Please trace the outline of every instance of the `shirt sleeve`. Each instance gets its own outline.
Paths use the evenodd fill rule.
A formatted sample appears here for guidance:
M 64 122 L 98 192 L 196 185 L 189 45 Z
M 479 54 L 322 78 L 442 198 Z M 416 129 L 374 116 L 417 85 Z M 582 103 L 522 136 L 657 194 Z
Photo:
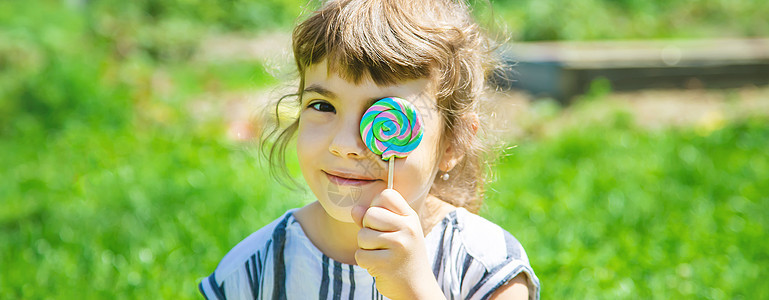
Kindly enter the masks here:
M 212 273 L 211 275 L 205 278 L 199 283 L 198 288 L 203 297 L 208 300 L 227 299 L 224 293 L 224 281 L 219 284 L 216 282 L 215 273 Z
M 520 260 L 511 258 L 498 265 L 491 269 L 486 271 L 473 287 L 470 292 L 470 297 L 467 299 L 480 299 L 484 300 L 489 298 L 496 290 L 518 275 L 522 273 L 527 275 L 529 291 L 529 298 L 534 300 L 539 299 L 539 281 L 531 268 L 527 262 Z
M 254 281 L 253 272 L 251 275 L 247 274 L 250 270 L 241 268 L 231 274 L 227 275 L 222 281 L 218 279 L 215 272 L 201 281 L 198 286 L 200 292 L 205 298 L 210 300 L 239 299 L 255 299 L 257 294 L 254 285 L 259 283 Z
M 464 224 L 461 236 L 467 251 L 461 270 L 460 284 L 462 288 L 462 298 L 467 299 L 479 300 L 488 299 L 496 290 L 504 285 L 521 273 L 526 274 L 529 288 L 529 299 L 539 299 L 540 289 L 540 284 L 530 264 L 524 248 L 514 236 L 499 226 L 477 216 L 468 214 L 463 214 Z M 460 257 L 465 256 L 460 253 Z
M 198 288 L 201 294 L 207 299 L 212 300 L 235 299 L 252 299 L 269 292 L 269 287 L 273 286 L 274 274 L 272 267 L 273 254 L 279 250 L 282 256 L 282 242 L 279 249 L 273 250 L 276 243 L 272 242 L 277 238 L 281 241 L 285 240 L 285 229 L 293 210 L 288 212 L 282 217 L 253 233 L 229 251 L 217 266 L 214 272 L 199 283 Z

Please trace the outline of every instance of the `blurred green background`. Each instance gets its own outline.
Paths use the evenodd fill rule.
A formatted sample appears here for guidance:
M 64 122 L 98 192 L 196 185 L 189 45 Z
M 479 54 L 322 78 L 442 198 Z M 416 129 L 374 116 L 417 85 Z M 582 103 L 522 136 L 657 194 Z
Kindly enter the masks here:
M 297 0 L 19 1 L 0 1 L 0 294 L 1 299 L 76 298 L 197 298 L 197 281 L 209 274 L 227 251 L 243 238 L 290 208 L 308 203 L 311 193 L 291 191 L 272 182 L 252 143 L 230 134 L 236 125 L 258 133 L 259 124 L 235 125 L 217 104 L 285 84 L 267 59 L 200 58 L 203 41 L 221 36 L 259 36 L 263 33 L 288 32 L 306 2 Z M 582 298 L 724 298 L 769 299 L 769 243 L 766 238 L 769 227 L 769 118 L 764 114 L 717 115 L 681 126 L 643 126 L 634 110 L 618 104 L 611 90 L 598 84 L 592 92 L 565 109 L 546 99 L 530 103 L 521 134 L 507 141 L 513 147 L 495 168 L 497 182 L 491 185 L 481 214 L 509 230 L 521 240 L 542 283 L 543 299 Z M 515 41 L 769 36 L 769 2 L 760 0 L 729 1 L 595 0 L 555 1 L 493 1 L 494 23 Z M 769 88 L 757 86 L 749 91 L 714 91 L 725 107 L 738 103 L 767 103 Z M 489 13 L 483 2 L 476 7 L 479 14 Z M 262 107 L 246 107 L 255 114 Z

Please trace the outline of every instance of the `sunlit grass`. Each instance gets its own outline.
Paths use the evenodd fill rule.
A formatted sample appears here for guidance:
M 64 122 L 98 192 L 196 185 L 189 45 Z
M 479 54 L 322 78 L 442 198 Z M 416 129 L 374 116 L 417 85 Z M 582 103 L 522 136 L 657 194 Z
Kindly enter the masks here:
M 673 129 L 651 132 L 633 127 L 623 120 L 613 124 L 590 124 L 549 137 L 520 143 L 497 165 L 498 181 L 491 186 L 483 214 L 515 234 L 524 244 L 543 285 L 543 297 L 632 298 L 636 296 L 669 298 L 687 296 L 722 298 L 742 295 L 750 299 L 768 295 L 761 282 L 768 262 L 769 245 L 761 238 L 768 226 L 769 199 L 764 192 L 769 186 L 769 160 L 764 149 L 769 142 L 769 119 L 753 119 L 732 123 L 705 135 L 693 129 Z M 0 214 L 0 230 L 3 276 L 0 287 L 3 298 L 36 298 L 54 294 L 64 297 L 102 298 L 117 294 L 128 298 L 163 296 L 195 297 L 195 281 L 212 271 L 219 259 L 238 241 L 287 210 L 311 200 L 311 195 L 290 192 L 269 180 L 264 165 L 255 158 L 254 148 L 225 140 L 222 129 L 212 123 L 206 131 L 194 126 L 131 128 L 122 131 L 74 126 L 60 133 L 1 140 L 0 166 L 0 194 L 5 209 Z
M 760 281 L 768 274 L 764 266 L 769 265 L 769 243 L 763 242 L 762 236 L 769 226 L 769 218 L 765 213 L 769 207 L 769 197 L 764 191 L 769 189 L 769 158 L 765 149 L 769 142 L 769 122 L 764 119 L 741 121 L 703 135 L 693 128 L 652 132 L 622 125 L 593 124 L 573 129 L 542 140 L 522 143 L 503 159 L 497 171 L 499 180 L 493 187 L 483 213 L 516 234 L 526 247 L 533 265 L 543 283 L 543 295 L 549 298 L 644 298 L 729 298 L 741 295 L 747 298 L 764 298 L 769 292 Z
M 286 211 L 312 200 L 311 192 L 292 192 L 271 181 L 252 144 L 229 141 L 223 115 L 198 119 L 190 109 L 190 100 L 203 95 L 218 101 L 217 95 L 263 88 L 276 84 L 260 61 L 203 61 L 193 55 L 199 40 L 218 31 L 287 28 L 300 9 L 295 2 L 275 0 L 258 7 L 257 2 L 151 2 L 0 1 L 0 227 L 0 299 L 75 298 L 198 298 L 196 285 L 238 241 Z M 769 121 L 765 118 L 722 120 L 694 128 L 646 130 L 635 126 L 631 115 L 618 111 L 608 124 L 575 119 L 570 129 L 521 140 L 495 168 L 498 180 L 490 186 L 483 214 L 516 235 L 525 246 L 543 287 L 542 298 L 769 298 L 769 290 L 761 280 L 767 277 L 769 243 L 764 241 L 769 224 L 769 155 Z M 761 1 L 672 3 L 674 10 L 660 10 L 668 3 L 623 1 L 609 5 L 593 1 L 570 2 L 578 7 L 552 12 L 551 4 L 525 1 L 520 5 L 493 0 L 497 15 L 513 28 L 514 39 L 556 39 L 697 37 L 717 26 L 746 35 L 767 33 L 766 25 L 747 26 L 769 8 Z M 550 122 L 560 117 L 557 106 L 541 106 L 546 117 L 531 122 Z M 576 111 L 600 107 L 605 95 L 594 95 L 591 106 L 576 106 Z M 669 17 L 683 11 L 686 17 L 667 27 Z M 746 17 L 741 18 L 709 17 L 721 11 Z M 253 12 L 277 12 L 264 19 Z

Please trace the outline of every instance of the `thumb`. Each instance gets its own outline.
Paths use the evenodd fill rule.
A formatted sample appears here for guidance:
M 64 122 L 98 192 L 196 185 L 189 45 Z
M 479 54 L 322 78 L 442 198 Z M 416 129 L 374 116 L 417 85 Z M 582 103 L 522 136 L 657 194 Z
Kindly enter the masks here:
M 353 220 L 356 224 L 358 227 L 363 228 L 362 221 L 364 217 L 364 216 L 368 209 L 367 207 L 355 205 L 351 210 L 351 215 Z

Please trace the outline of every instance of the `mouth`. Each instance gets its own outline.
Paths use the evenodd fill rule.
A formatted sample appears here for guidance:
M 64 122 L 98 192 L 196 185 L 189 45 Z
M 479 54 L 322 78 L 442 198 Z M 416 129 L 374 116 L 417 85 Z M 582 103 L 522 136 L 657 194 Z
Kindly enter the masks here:
M 346 186 L 358 186 L 370 184 L 379 181 L 379 179 L 376 179 L 351 173 L 334 171 L 329 171 L 321 170 L 331 182 L 337 185 Z

